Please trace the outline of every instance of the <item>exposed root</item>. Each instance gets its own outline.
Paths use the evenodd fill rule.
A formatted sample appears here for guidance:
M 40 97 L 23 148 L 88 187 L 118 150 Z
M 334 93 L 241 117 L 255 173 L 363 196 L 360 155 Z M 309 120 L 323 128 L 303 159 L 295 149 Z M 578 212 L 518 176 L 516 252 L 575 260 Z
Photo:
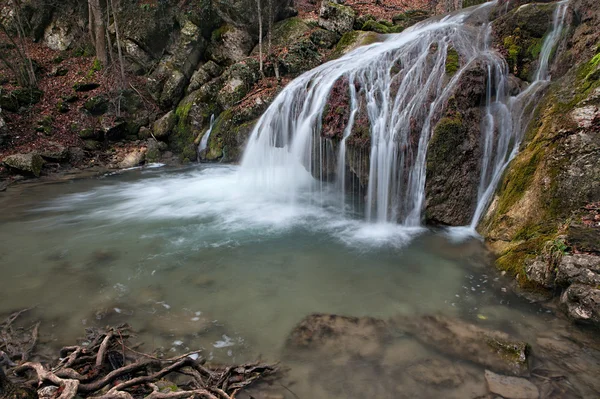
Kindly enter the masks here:
M 4 349 L 7 355 L 7 365 L 11 367 L 16 366 L 11 360 L 21 362 L 6 376 L 17 375 L 26 375 L 29 370 L 35 371 L 37 387 L 52 385 L 59 388 L 57 399 L 72 399 L 77 396 L 94 399 L 180 399 L 193 397 L 211 399 L 235 399 L 236 393 L 254 382 L 278 374 L 278 368 L 274 365 L 255 363 L 232 366 L 219 366 L 206 364 L 206 360 L 199 356 L 200 351 L 194 351 L 173 358 L 163 359 L 131 349 L 136 345 L 127 345 L 129 326 L 120 326 L 103 331 L 95 329 L 87 329 L 86 345 L 63 347 L 59 352 L 59 358 L 48 362 L 46 367 L 40 362 L 26 361 L 33 358 L 39 335 L 39 323 L 35 324 L 24 339 L 24 335 L 28 330 L 23 330 L 18 338 L 11 327 L 13 323 L 24 311 L 14 313 L 0 325 L 0 349 Z M 187 376 L 189 380 L 176 389 L 160 390 L 158 381 L 163 381 L 176 373 Z

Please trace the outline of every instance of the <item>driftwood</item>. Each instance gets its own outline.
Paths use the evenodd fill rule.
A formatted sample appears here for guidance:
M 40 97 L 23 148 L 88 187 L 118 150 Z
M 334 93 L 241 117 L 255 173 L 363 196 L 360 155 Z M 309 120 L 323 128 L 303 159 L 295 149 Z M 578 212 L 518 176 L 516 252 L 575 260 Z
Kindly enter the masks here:
M 279 370 L 276 365 L 254 363 L 231 366 L 209 365 L 196 351 L 168 359 L 153 356 L 136 350 L 129 344 L 130 330 L 127 325 L 102 329 L 87 329 L 87 336 L 84 344 L 64 347 L 60 350 L 58 358 L 45 361 L 27 361 L 33 358 L 34 350 L 38 341 L 39 323 L 35 324 L 29 329 L 21 329 L 17 335 L 11 325 L 26 310 L 11 314 L 0 326 L 0 358 L 0 374 L 3 365 L 7 366 L 6 381 L 14 386 L 35 387 L 39 388 L 53 386 L 58 387 L 52 399 L 72 399 L 76 396 L 93 399 L 181 399 L 185 398 L 234 399 L 237 392 L 258 380 L 276 376 Z M 159 382 L 177 374 L 185 376 L 185 383 L 171 384 L 165 391 L 159 388 Z M 0 399 L 4 399 L 2 395 L 2 386 L 0 386 Z

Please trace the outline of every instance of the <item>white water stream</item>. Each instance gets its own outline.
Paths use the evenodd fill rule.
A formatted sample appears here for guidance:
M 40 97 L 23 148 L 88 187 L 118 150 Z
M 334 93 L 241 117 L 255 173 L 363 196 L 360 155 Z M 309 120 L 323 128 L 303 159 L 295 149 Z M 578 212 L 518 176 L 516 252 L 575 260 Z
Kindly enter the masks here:
M 342 213 L 347 206 L 345 197 L 355 195 L 346 187 L 347 161 L 347 140 L 351 137 L 359 105 L 358 96 L 364 98 L 370 126 L 370 154 L 364 214 L 367 221 L 379 223 L 398 223 L 407 227 L 420 226 L 424 207 L 427 151 L 433 128 L 449 97 L 453 95 L 464 73 L 479 62 L 488 70 L 487 91 L 482 130 L 483 154 L 477 204 L 469 230 L 473 231 L 486 208 L 502 173 L 517 151 L 528 117 L 524 113 L 530 103 L 548 83 L 550 58 L 562 31 L 567 5 L 565 0 L 557 5 L 552 30 L 545 39 L 535 80 L 529 87 L 516 97 L 509 96 L 507 65 L 503 58 L 490 47 L 491 28 L 489 23 L 478 23 L 480 13 L 485 17 L 497 2 L 490 2 L 438 20 L 425 21 L 401 33 L 387 36 L 383 42 L 365 46 L 303 74 L 288 85 L 260 119 L 253 131 L 243 158 L 241 175 L 244 181 L 251 181 L 258 187 L 287 197 L 292 204 L 309 188 L 316 191 L 315 199 L 322 198 L 323 184 L 311 186 L 312 176 L 321 177 L 331 158 L 331 142 L 321 136 L 322 120 L 334 85 L 341 79 L 348 79 L 350 110 L 348 122 L 337 150 L 337 179 Z M 461 61 L 459 70 L 450 78 L 446 72 L 446 62 L 451 49 L 458 53 Z

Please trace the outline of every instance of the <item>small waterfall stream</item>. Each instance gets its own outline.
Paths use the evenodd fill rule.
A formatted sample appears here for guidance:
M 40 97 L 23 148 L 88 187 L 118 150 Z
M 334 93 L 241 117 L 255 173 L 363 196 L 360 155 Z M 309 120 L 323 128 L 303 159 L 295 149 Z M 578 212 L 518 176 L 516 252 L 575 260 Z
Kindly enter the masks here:
M 290 83 L 274 101 L 257 123 L 252 133 L 242 161 L 241 176 L 264 190 L 284 196 L 293 204 L 300 193 L 336 189 L 342 200 L 337 206 L 343 213 L 347 206 L 346 198 L 357 194 L 348 189 L 348 143 L 352 136 L 359 111 L 366 112 L 370 129 L 368 184 L 364 189 L 364 219 L 378 223 L 399 223 L 408 227 L 420 226 L 424 207 L 427 152 L 433 129 L 448 100 L 453 94 L 465 72 L 481 63 L 487 70 L 487 92 L 483 111 L 481 176 L 476 207 L 470 228 L 474 228 L 485 210 L 502 173 L 515 154 L 521 141 L 523 113 L 528 104 L 547 83 L 550 56 L 560 36 L 568 3 L 562 1 L 556 7 L 553 29 L 544 42 L 535 82 L 515 98 L 509 95 L 508 68 L 503 58 L 490 48 L 491 25 L 476 21 L 486 20 L 495 2 L 490 2 L 440 19 L 425 21 L 399 34 L 389 35 L 381 42 L 362 47 L 305 73 Z M 349 114 L 345 128 L 334 148 L 331 140 L 322 137 L 323 116 L 328 110 L 328 101 L 336 84 L 341 80 L 348 83 Z M 335 158 L 336 187 L 315 183 L 314 177 L 321 178 Z M 461 61 L 458 69 L 451 77 L 446 72 L 446 63 L 451 53 L 458 54 Z
M 208 143 L 213 127 L 215 119 L 215 115 L 213 113 L 211 116 L 209 127 L 207 131 L 203 135 L 197 150 L 198 156 L 198 160 L 200 160 L 200 157 L 202 153 L 206 150 Z

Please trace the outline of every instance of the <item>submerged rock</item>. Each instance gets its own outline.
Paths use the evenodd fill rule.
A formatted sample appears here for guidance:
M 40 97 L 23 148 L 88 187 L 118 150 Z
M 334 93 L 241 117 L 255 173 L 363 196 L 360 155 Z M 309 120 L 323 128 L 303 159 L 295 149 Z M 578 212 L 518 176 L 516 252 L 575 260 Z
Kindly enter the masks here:
M 528 373 L 528 361 L 529 351 L 527 343 L 518 340 L 503 332 L 489 330 L 463 321 L 442 316 L 423 316 L 414 318 L 408 318 L 402 317 L 394 319 L 395 326 L 398 330 L 407 332 L 420 342 L 450 356 L 467 360 L 499 372 L 520 375 Z
M 7 166 L 20 172 L 24 172 L 39 177 L 44 163 L 43 158 L 39 154 L 31 152 L 33 153 L 21 154 L 16 154 L 8 156 L 4 159 L 4 164 Z
M 486 369 L 485 374 L 485 378 L 490 392 L 500 395 L 507 399 L 539 399 L 539 390 L 533 383 L 523 378 L 505 376 L 494 373 Z

